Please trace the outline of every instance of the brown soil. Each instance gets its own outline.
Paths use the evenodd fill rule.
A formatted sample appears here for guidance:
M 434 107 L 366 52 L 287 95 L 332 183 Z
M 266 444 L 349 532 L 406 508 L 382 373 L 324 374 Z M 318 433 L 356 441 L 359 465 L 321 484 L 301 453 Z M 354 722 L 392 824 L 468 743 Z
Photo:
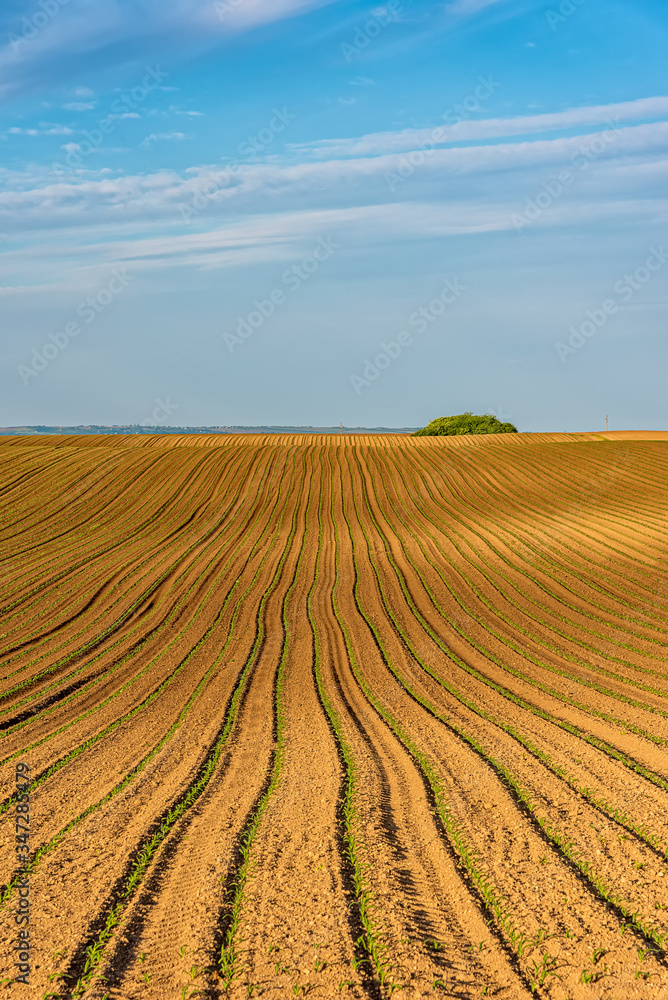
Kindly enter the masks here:
M 0 841 L 0 980 L 12 981 L 18 932 L 17 840 L 16 765 L 30 766 L 30 986 L 53 998 L 284 997 L 418 997 L 654 1000 L 668 988 L 668 885 L 666 799 L 668 788 L 668 450 L 661 434 L 612 432 L 581 435 L 510 435 L 492 439 L 415 439 L 396 436 L 199 436 L 0 440 L 0 821 L 6 834 Z

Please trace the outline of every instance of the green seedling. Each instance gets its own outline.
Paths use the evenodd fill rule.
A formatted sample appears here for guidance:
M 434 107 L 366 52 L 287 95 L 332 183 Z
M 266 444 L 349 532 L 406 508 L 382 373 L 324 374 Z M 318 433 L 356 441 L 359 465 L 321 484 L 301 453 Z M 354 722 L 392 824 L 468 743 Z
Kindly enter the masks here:
M 143 978 L 146 983 L 149 984 L 150 982 L 150 976 L 147 970 L 143 974 Z
M 325 969 L 328 964 L 324 961 L 319 960 L 321 959 L 316 959 L 315 968 L 315 972 L 318 973 Z
M 445 990 L 446 988 L 446 983 L 442 979 L 434 978 L 432 984 L 432 990 L 440 989 Z
M 549 863 L 549 860 L 547 856 L 540 856 L 538 860 L 538 864 L 541 865 L 545 865 Z
M 602 970 L 598 971 L 592 971 L 585 969 L 581 971 L 580 981 L 585 984 L 589 985 L 597 982 L 608 975 L 607 966 L 604 966 Z
M 534 960 L 532 963 L 533 967 L 531 982 L 531 987 L 532 993 L 536 991 L 539 985 L 543 985 L 548 976 L 552 976 L 561 979 L 556 970 L 558 959 L 547 954 L 543 956 L 540 964 Z
M 338 988 L 338 992 L 340 993 L 342 992 L 344 987 L 349 987 L 354 985 L 353 981 L 348 981 L 341 979 L 343 980 L 340 980 Z
M 601 958 L 607 954 L 607 951 L 604 949 L 594 949 L 592 956 L 592 964 L 597 965 Z
M 142 963 L 144 963 L 146 959 L 147 955 L 146 953 L 142 953 L 139 957 L 138 961 Z
M 187 951 L 187 946 L 181 946 L 180 949 L 180 955 L 182 958 L 186 956 L 185 955 Z

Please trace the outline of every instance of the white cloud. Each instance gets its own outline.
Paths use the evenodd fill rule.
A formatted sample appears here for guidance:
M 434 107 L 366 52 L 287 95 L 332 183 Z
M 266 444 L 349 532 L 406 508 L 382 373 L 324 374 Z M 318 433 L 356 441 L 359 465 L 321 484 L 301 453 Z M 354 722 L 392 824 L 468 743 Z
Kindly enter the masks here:
M 71 128 L 58 124 L 50 125 L 52 124 L 41 122 L 39 128 L 11 127 L 7 130 L 8 134 L 37 136 L 38 135 L 70 135 L 74 133 Z
M 31 177 L 29 182 L 21 173 L 4 172 L 4 190 L 0 194 L 0 228 L 21 233 L 60 227 L 106 226 L 115 232 L 119 224 L 138 225 L 149 221 L 175 227 L 182 226 L 181 205 L 189 205 L 207 189 L 203 211 L 196 213 L 195 229 L 210 225 L 218 217 L 292 209 L 324 210 L 345 207 L 355 212 L 385 202 L 441 201 L 452 213 L 460 202 L 506 200 L 509 211 L 518 211 L 546 178 L 555 175 L 601 133 L 593 135 L 435 150 L 422 158 L 406 182 L 391 190 L 386 179 L 406 161 L 402 154 L 386 154 L 372 158 L 290 163 L 272 157 L 268 162 L 240 165 L 231 178 L 221 165 L 193 167 L 182 173 L 165 170 L 151 174 L 115 177 L 88 169 L 55 182 L 53 176 Z M 638 196 L 650 200 L 664 188 L 668 171 L 668 122 L 623 128 L 585 170 L 578 171 L 578 179 L 564 201 L 603 205 Z M 167 133 L 173 139 L 184 134 Z
M 177 106 L 171 105 L 169 110 L 172 114 L 184 116 L 195 117 L 203 117 L 204 115 L 202 112 L 193 110 L 182 110 Z
M 614 121 L 621 123 L 668 116 L 668 96 L 656 96 L 623 103 L 576 108 L 537 115 L 463 121 L 453 125 L 441 124 L 428 128 L 375 133 L 355 138 L 328 139 L 289 147 L 300 153 L 310 153 L 319 157 L 380 155 L 386 153 L 414 150 L 426 143 L 433 142 L 437 145 L 535 134 L 553 131 L 566 131 Z
M 160 141 L 183 140 L 186 138 L 185 134 L 181 132 L 173 132 L 169 133 L 158 133 L 160 134 L 153 133 L 145 137 L 139 145 L 143 147 L 149 147 L 154 142 Z
M 46 28 L 23 38 L 21 17 L 12 11 L 0 12 L 0 35 L 7 40 L 0 50 L 0 98 L 20 92 L 40 79 L 46 86 L 68 74 L 77 61 L 85 65 L 92 54 L 103 59 L 126 44 L 133 50 L 142 51 L 155 48 L 157 38 L 165 49 L 173 45 L 197 51 L 221 36 L 254 29 L 264 24 L 299 16 L 335 0 L 244 0 L 240 3 L 221 0 L 211 0 L 171 0 L 168 4 L 147 0 L 135 0 L 131 5 L 117 0 L 69 0 L 66 11 L 53 16 Z M 88 87 L 75 90 L 76 96 L 91 97 Z
M 84 239 L 71 247 L 57 239 L 13 254 L 16 285 L 5 287 L 5 295 L 42 291 L 51 294 L 90 286 L 111 267 L 123 262 L 134 274 L 164 272 L 185 267 L 200 272 L 272 262 L 278 267 L 305 254 L 319 236 L 330 236 L 348 249 L 386 246 L 391 242 L 403 244 L 426 239 L 507 232 L 516 238 L 509 205 L 497 198 L 484 205 L 477 198 L 448 204 L 424 201 L 338 208 L 287 211 L 248 215 L 202 233 L 164 233 L 136 238 L 118 233 L 116 237 L 99 242 L 99 229 L 90 229 L 90 243 Z M 538 225 L 578 226 L 583 223 L 591 225 L 615 219 L 621 225 L 650 221 L 656 223 L 668 221 L 668 200 L 626 199 L 593 205 L 564 201 L 553 206 L 551 220 L 541 220 Z M 25 285 L 37 268 L 43 276 L 62 275 L 62 282 L 33 287 Z

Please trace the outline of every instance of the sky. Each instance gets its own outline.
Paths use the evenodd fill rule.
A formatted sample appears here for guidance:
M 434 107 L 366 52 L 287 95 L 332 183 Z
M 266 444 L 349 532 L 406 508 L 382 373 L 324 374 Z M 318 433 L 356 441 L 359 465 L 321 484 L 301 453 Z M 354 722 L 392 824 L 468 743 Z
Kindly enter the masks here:
M 0 426 L 51 424 L 421 426 L 437 416 L 466 411 L 493 413 L 524 431 L 604 429 L 668 429 L 666 306 L 668 299 L 668 7 L 660 0 L 350 0 L 4 0 L 0 13 Z

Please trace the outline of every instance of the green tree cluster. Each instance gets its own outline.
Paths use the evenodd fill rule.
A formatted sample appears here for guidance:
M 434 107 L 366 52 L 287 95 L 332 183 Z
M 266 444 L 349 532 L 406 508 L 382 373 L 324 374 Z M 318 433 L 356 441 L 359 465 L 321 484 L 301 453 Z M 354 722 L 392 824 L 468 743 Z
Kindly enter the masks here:
M 517 433 L 517 428 L 511 423 L 499 421 L 497 417 L 491 414 L 475 415 L 470 412 L 462 414 L 437 418 L 433 420 L 425 427 L 415 432 L 414 436 L 462 435 L 469 434 L 484 434 Z

